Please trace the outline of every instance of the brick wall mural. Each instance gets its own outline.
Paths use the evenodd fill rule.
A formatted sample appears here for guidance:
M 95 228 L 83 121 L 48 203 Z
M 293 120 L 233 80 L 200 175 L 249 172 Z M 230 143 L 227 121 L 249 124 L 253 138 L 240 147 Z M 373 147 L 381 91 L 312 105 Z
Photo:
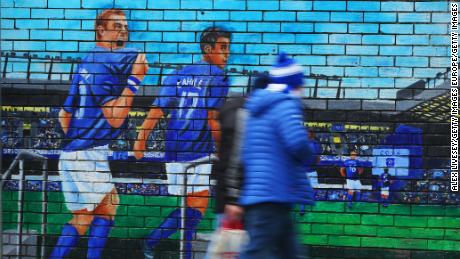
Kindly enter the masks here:
M 286 52 L 304 67 L 306 76 L 304 89 L 305 121 L 318 154 L 317 165 L 305 169 L 315 189 L 316 207 L 296 207 L 294 211 L 302 243 L 310 248 L 310 256 L 364 258 L 384 253 L 390 257 L 455 258 L 459 256 L 460 195 L 450 191 L 449 151 L 450 69 L 449 6 L 447 1 L 366 1 L 136 0 L 131 1 L 113 0 L 1 0 L 2 154 L 2 206 L 3 256 L 16 259 L 19 253 L 25 258 L 142 258 L 146 247 L 158 258 L 189 258 L 202 258 L 215 223 L 212 165 L 219 139 L 218 109 L 227 99 L 248 93 L 256 77 L 269 70 L 279 52 Z

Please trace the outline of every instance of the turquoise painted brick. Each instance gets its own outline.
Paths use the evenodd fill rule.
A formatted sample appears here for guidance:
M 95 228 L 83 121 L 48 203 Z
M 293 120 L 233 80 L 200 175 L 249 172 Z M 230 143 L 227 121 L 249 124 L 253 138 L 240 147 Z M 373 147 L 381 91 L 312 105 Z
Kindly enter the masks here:
M 94 30 L 94 20 L 82 20 L 81 23 L 81 29 L 84 30 Z M 131 24 L 132 23 L 128 23 L 129 27 Z M 75 20 L 78 21 L 80 20 Z
M 3 8 L 2 6 L 1 11 L 1 15 L 2 19 L 9 18 L 30 18 L 30 8 Z
M 213 25 L 213 23 L 211 22 L 202 22 L 194 21 L 190 22 L 186 21 L 182 21 L 184 22 L 181 22 L 181 31 L 197 31 L 201 32 L 202 31 L 206 28 Z M 156 22 L 154 21 L 152 23 L 154 26 Z
M 78 42 L 74 41 L 65 41 L 67 42 L 59 41 L 47 41 L 46 44 L 46 51 L 78 51 Z
M 225 21 L 221 22 L 217 21 L 213 23 L 217 26 L 220 26 L 232 32 L 247 32 L 247 23 L 245 22 L 231 22 Z
M 136 20 L 162 20 L 164 16 L 166 20 L 166 12 L 173 12 L 175 13 L 176 11 L 166 11 L 163 14 L 163 11 L 151 10 L 133 10 L 135 11 L 131 11 L 131 19 Z M 193 11 L 183 11 L 185 16 L 189 15 L 187 14 L 189 13 L 193 13 L 193 19 L 195 19 L 195 12 Z M 181 12 L 182 11 L 177 11 L 178 13 L 176 13 L 177 17 L 177 18 L 181 18 L 182 16 L 183 15 L 179 16 Z M 168 14 L 171 15 L 173 14 Z
M 3 7 L 14 7 L 14 1 L 8 0 L 1 0 L 0 4 L 2 8 Z
M 296 13 L 294 12 L 282 11 L 274 12 L 268 11 L 263 13 L 263 20 L 266 21 L 295 21 L 296 19 Z
M 237 11 L 231 11 L 230 15 L 230 19 L 234 21 L 261 21 L 262 19 L 262 12 L 260 11 L 243 11 L 245 12 Z
M 121 0 L 114 0 L 114 2 L 115 6 L 124 8 L 129 9 L 146 9 L 147 7 L 147 0 L 135 0 L 131 1 Z M 201 2 L 200 0 L 199 2 Z
M 295 23 L 281 23 L 281 32 L 313 32 L 313 24 L 311 23 L 303 23 L 297 22 Z
M 380 54 L 382 55 L 386 55 L 401 56 L 412 55 L 413 51 L 413 48 L 410 46 L 381 46 L 380 49 Z
M 450 40 L 449 36 L 437 35 L 430 35 L 430 45 L 446 45 L 450 44 Z
M 396 44 L 399 45 L 428 45 L 429 41 L 429 39 L 428 35 L 397 35 L 396 38 Z
M 418 34 L 447 34 L 448 29 L 448 25 L 446 24 L 416 24 L 415 27 L 415 33 Z
M 350 77 L 374 77 L 378 76 L 378 68 L 374 67 L 346 67 L 345 70 L 345 76 Z
M 239 43 L 260 43 L 262 39 L 262 37 L 260 33 L 234 33 L 232 36 L 232 42 Z
M 348 4 L 348 10 L 351 11 L 380 11 L 380 2 L 374 1 L 349 1 Z
M 324 21 L 330 21 L 330 13 L 328 12 L 297 12 L 297 21 L 315 21 L 319 22 Z
M 412 75 L 412 69 L 410 68 L 405 68 L 393 67 L 395 68 L 389 67 L 381 67 L 383 68 L 379 68 L 379 76 L 384 77 L 411 77 Z
M 226 21 L 229 19 L 229 12 L 227 11 L 203 11 L 201 12 L 197 12 L 197 19 L 200 20 L 219 21 L 217 20 Z
M 143 42 L 156 41 L 161 41 L 162 39 L 162 33 L 160 32 L 131 32 L 130 35 L 130 41 L 139 41 Z
M 389 2 L 383 1 L 381 4 L 381 11 L 413 11 L 414 9 L 414 3 L 412 2 L 394 1 L 387 1 Z
M 6 40 L 28 39 L 29 37 L 29 30 L 7 30 L 5 29 L 1 31 L 2 40 L 8 39 Z
M 414 77 L 423 78 L 431 78 L 435 77 L 437 73 L 441 72 L 445 72 L 445 67 L 444 69 L 434 68 L 414 68 Z
M 280 7 L 279 2 L 280 1 L 268 1 L 252 0 L 248 0 L 247 3 L 247 9 L 250 10 L 279 10 Z
M 295 34 L 281 33 L 264 33 L 263 36 L 263 42 L 266 43 L 294 43 L 295 41 Z
M 166 42 L 194 42 L 195 40 L 195 33 L 191 32 L 164 32 L 163 35 L 163 41 Z
M 449 13 L 432 13 L 432 23 L 450 23 L 450 21 L 451 17 Z
M 430 13 L 399 13 L 398 16 L 398 22 L 403 23 L 429 23 L 430 21 Z
M 95 46 L 94 42 L 79 42 L 79 43 L 78 47 L 79 51 L 83 52 L 87 51 L 92 50 Z
M 179 43 L 179 53 L 201 53 L 200 45 L 195 43 Z M 231 47 L 232 49 L 234 45 L 232 45 Z M 232 51 L 230 52 L 233 52 L 233 48 Z
M 164 20 L 195 20 L 196 18 L 196 11 L 170 11 L 166 10 L 165 12 L 164 10 Z
M 378 90 L 376 89 L 366 89 L 364 92 L 363 89 L 353 89 L 347 88 L 349 89 L 344 89 L 345 93 L 345 98 L 358 99 L 369 99 L 367 100 L 377 99 L 378 95 Z
M 283 51 L 290 54 L 300 54 L 302 55 L 311 54 L 311 46 L 297 44 L 295 45 L 288 44 L 284 44 L 282 45 L 278 45 L 278 47 L 280 52 Z
M 246 53 L 251 54 L 261 54 L 276 53 L 278 48 L 278 45 L 276 44 L 248 44 L 246 47 Z
M 63 40 L 78 40 L 87 41 L 94 40 L 95 38 L 95 32 L 93 31 L 78 31 L 72 30 L 74 31 L 64 31 L 63 36 Z
M 328 43 L 328 35 L 326 34 L 297 34 L 296 37 L 296 43 L 315 43 L 319 44 L 324 43 Z
M 17 51 L 43 51 L 45 48 L 45 42 L 41 41 L 14 41 L 14 50 Z
M 181 9 L 192 9 L 197 10 L 208 9 L 212 9 L 213 7 L 213 1 L 211 0 L 202 0 L 198 1 L 194 0 L 181 0 L 180 10 Z
M 132 31 L 143 31 L 147 30 L 147 26 L 148 22 L 144 21 L 130 21 L 129 23 L 128 21 L 129 30 Z
M 394 88 L 395 83 L 393 78 L 362 78 L 361 83 L 362 83 L 362 87 L 366 87 L 366 88 L 370 87 L 379 88 Z
M 438 67 L 445 68 L 450 66 L 450 58 L 446 57 L 431 57 L 430 60 L 430 67 Z
M 329 43 L 336 44 L 361 44 L 361 35 L 347 34 L 330 34 L 329 37 Z
M 394 66 L 394 58 L 392 57 L 383 57 L 378 56 L 374 57 L 362 57 L 361 60 L 361 65 L 364 66 L 375 66 L 379 67 L 390 66 Z
M 315 32 L 326 32 L 335 33 L 333 32 L 339 33 L 343 33 L 347 32 L 347 24 L 339 23 L 316 23 L 315 26 Z
M 4 29 L 14 29 L 15 21 L 16 20 L 10 19 L 12 20 L 8 19 L 1 19 L 1 28 Z
M 382 33 L 391 34 L 412 34 L 413 32 L 413 25 L 411 24 L 381 24 L 380 26 L 380 30 Z
M 215 1 L 214 2 L 214 9 L 237 10 L 245 10 L 246 8 L 246 1 L 242 0 L 217 0 Z M 150 1 L 154 1 L 156 0 L 152 0 Z
M 66 1 L 60 0 L 48 0 L 48 8 L 80 8 L 81 6 L 81 0 L 64 0 Z
M 51 40 L 61 40 L 62 38 L 62 31 L 60 30 L 31 30 L 30 37 L 32 39 Z
M 346 10 L 346 1 L 314 1 L 313 5 L 313 9 L 316 10 L 337 11 L 342 11 Z
M 313 7 L 312 1 L 280 1 L 280 9 L 283 10 L 290 10 L 305 11 L 312 10 L 312 6 Z
M 390 12 L 384 12 L 386 13 L 378 12 L 365 12 L 364 15 L 364 22 L 372 22 L 389 23 L 396 22 L 397 17 L 396 13 Z
M 377 45 L 393 45 L 395 42 L 395 36 L 393 35 L 364 35 L 362 38 L 362 44 Z
M 448 3 L 443 1 L 432 1 L 428 2 L 419 2 L 415 3 L 415 9 L 417 12 L 420 11 L 447 11 L 449 10 Z
M 80 20 L 58 20 L 52 19 L 47 21 L 49 21 L 49 28 L 52 29 L 75 29 L 73 30 L 81 29 L 81 24 Z M 94 21 L 91 23 L 93 24 L 92 28 L 94 28 Z
M 312 53 L 315 54 L 331 54 L 340 55 L 345 53 L 345 49 L 344 45 L 313 45 L 312 49 Z
M 378 46 L 357 46 L 350 45 L 346 46 L 346 54 L 349 55 L 377 55 L 378 53 Z
M 148 9 L 162 9 L 160 10 L 169 9 L 179 9 L 180 7 L 180 1 L 178 0 L 148 0 L 148 1 L 147 5 Z
M 316 66 L 312 66 L 311 69 L 311 73 L 319 74 L 323 74 L 328 76 L 332 76 L 336 75 L 339 76 L 343 76 L 344 74 L 344 68 L 342 67 L 330 67 Z
M 257 55 L 250 55 L 246 54 L 242 55 L 236 55 L 234 54 L 230 57 L 232 64 L 251 65 L 258 65 L 259 63 L 259 56 Z
M 172 21 L 171 22 L 163 21 L 149 21 L 148 24 L 148 30 L 161 31 L 180 31 L 181 29 L 181 23 Z
M 32 9 L 31 12 L 31 18 L 42 18 L 40 19 L 49 18 L 64 18 L 64 10 L 62 9 Z
M 414 56 L 447 56 L 448 54 L 448 48 L 446 47 L 414 47 Z
M 192 63 L 192 59 L 191 55 L 187 54 L 160 54 L 160 61 L 161 63 L 180 64 L 190 64 Z
M 299 56 L 295 57 L 296 62 L 297 62 L 302 65 L 309 66 L 325 66 L 326 64 L 326 57 L 324 56 L 317 56 L 311 55 L 307 56 L 301 55 L 303 56 Z M 295 53 L 289 52 L 290 54 L 294 54 Z M 298 54 L 302 54 L 304 53 L 300 53 Z
M 356 24 L 355 23 L 353 24 L 349 24 L 349 33 L 377 33 L 378 31 L 379 25 L 377 24 L 365 24 L 367 23 L 359 24 L 360 23 Z
M 327 59 L 327 65 L 330 66 L 358 66 L 360 63 L 360 57 L 358 56 L 328 56 Z
M 1 46 L 0 44 L 2 50 L 5 51 L 12 51 L 13 49 L 13 41 L 9 41 L 3 40 L 0 42 Z
M 83 19 L 81 18 L 89 19 L 93 20 L 93 24 L 95 19 L 97 14 L 96 10 L 85 10 L 81 9 L 79 10 L 69 9 L 71 10 L 66 9 L 65 12 L 65 18 L 68 19 Z
M 48 27 L 48 20 L 42 19 L 16 19 L 15 24 L 16 24 L 16 28 L 21 29 L 47 29 Z
M 248 31 L 251 32 L 280 32 L 281 30 L 281 26 L 279 22 L 248 22 Z
M 114 0 L 100 0 L 96 1 L 92 0 L 81 0 L 81 6 L 84 8 L 114 8 Z
M 359 12 L 331 12 L 331 21 L 334 22 L 362 22 L 363 20 L 363 13 Z
M 40 8 L 47 7 L 47 0 L 14 0 L 14 6 L 17 7 L 31 7 Z

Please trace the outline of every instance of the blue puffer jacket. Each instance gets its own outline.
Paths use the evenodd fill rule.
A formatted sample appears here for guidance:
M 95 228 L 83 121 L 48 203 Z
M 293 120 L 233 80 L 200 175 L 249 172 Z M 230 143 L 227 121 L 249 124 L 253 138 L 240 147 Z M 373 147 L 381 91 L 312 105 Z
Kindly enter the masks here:
M 243 186 L 239 204 L 245 206 L 267 202 L 276 202 L 290 204 L 300 203 L 305 204 L 314 204 L 314 194 L 306 174 L 306 165 L 311 158 L 313 151 L 312 145 L 308 139 L 308 133 L 304 126 L 302 106 L 299 99 L 284 93 L 265 90 L 256 90 L 246 104 L 249 114 L 243 139 L 242 161 L 245 169 Z

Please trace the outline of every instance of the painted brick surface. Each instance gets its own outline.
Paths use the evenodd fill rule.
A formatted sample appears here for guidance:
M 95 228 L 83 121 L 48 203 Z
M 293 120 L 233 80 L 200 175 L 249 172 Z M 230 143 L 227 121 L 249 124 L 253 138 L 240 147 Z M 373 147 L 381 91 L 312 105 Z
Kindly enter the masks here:
M 450 63 L 448 28 L 450 17 L 447 1 L 351 1 L 161 0 L 100 0 L 35 0 L 1 0 L 2 66 L 8 50 L 8 63 L 3 67 L 6 80 L 5 93 L 2 86 L 2 110 L 6 115 L 1 128 L 12 134 L 2 135 L 5 163 L 11 162 L 13 151 L 20 147 L 33 150 L 61 151 L 36 139 L 64 139 L 61 131 L 52 137 L 47 135 L 47 119 L 57 117 L 55 109 L 61 107 L 65 98 L 72 67 L 94 47 L 94 19 L 102 10 L 115 7 L 123 9 L 127 15 L 130 33 L 128 46 L 146 52 L 148 61 L 152 66 L 133 105 L 131 129 L 122 137 L 132 142 L 153 100 L 157 98 L 162 81 L 178 65 L 185 66 L 202 60 L 199 42 L 203 28 L 213 25 L 223 26 L 233 32 L 227 70 L 231 96 L 245 92 L 249 81 L 254 80 L 254 71 L 263 72 L 269 69 L 279 52 L 284 51 L 294 56 L 306 73 L 305 92 L 310 109 L 306 111 L 307 124 L 321 143 L 322 157 L 318 172 L 320 180 L 316 190 L 317 203 L 301 214 L 297 206 L 293 212 L 302 244 L 345 250 L 329 257 L 336 258 L 345 254 L 351 258 L 359 257 L 355 249 L 361 249 L 361 258 L 371 258 L 366 249 L 390 249 L 387 257 L 407 258 L 406 249 L 418 254 L 412 258 L 430 258 L 423 253 L 433 252 L 456 259 L 460 248 L 459 228 L 460 198 L 445 192 L 435 171 L 446 170 L 442 166 L 448 153 L 444 126 L 448 124 L 439 107 L 448 107 L 444 94 L 429 100 L 420 100 L 415 91 L 399 91 L 423 79 L 423 86 L 437 92 Z M 132 143 L 114 150 L 112 157 L 130 157 L 112 168 L 120 199 L 105 256 L 115 258 L 136 258 L 143 255 L 138 246 L 129 257 L 125 245 L 141 241 L 181 204 L 181 198 L 168 194 L 164 165 L 154 169 L 162 159 L 136 163 L 130 152 Z M 406 125 L 422 130 L 422 151 L 418 150 L 414 160 L 423 160 L 424 166 L 407 165 L 399 170 L 415 176 L 410 179 L 404 178 L 391 187 L 391 204 L 383 206 L 377 181 L 383 164 L 376 165 L 379 156 L 371 152 L 396 135 L 396 127 Z M 57 176 L 57 158 L 51 157 L 46 229 L 51 239 L 47 245 L 49 254 L 64 224 L 71 219 Z M 370 190 L 362 190 L 362 201 L 353 202 L 352 208 L 347 205 L 347 184 L 339 171 L 354 145 L 358 145 L 364 173 L 360 181 Z M 23 227 L 41 232 L 43 218 L 41 197 L 43 186 L 32 182 L 27 185 L 24 203 Z M 17 225 L 18 198 L 17 183 L 10 182 L 2 194 L 3 229 L 14 229 Z M 197 228 L 199 235 L 211 233 L 215 225 L 214 202 L 212 198 Z M 175 234 L 155 252 L 177 253 L 179 235 Z M 158 132 L 152 139 L 161 141 L 168 123 L 163 122 L 153 131 Z M 72 252 L 75 258 L 85 257 L 86 250 Z M 28 66 L 28 59 L 34 55 L 39 58 Z M 13 118 L 27 122 L 17 126 Z M 33 91 L 25 91 L 23 87 L 31 87 Z M 396 191 L 398 183 L 405 187 Z

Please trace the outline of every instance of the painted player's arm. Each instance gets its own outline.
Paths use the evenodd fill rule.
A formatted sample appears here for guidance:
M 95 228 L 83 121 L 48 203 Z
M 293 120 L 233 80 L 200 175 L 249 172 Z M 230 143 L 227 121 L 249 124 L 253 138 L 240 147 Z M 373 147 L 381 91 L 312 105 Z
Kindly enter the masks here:
M 67 112 L 63 109 L 61 109 L 59 113 L 59 120 L 61 127 L 65 134 L 67 134 L 67 130 L 68 131 L 72 116 L 72 113 Z
M 133 149 L 135 158 L 139 159 L 143 158 L 145 150 L 146 150 L 146 142 L 150 134 L 157 124 L 158 122 L 164 115 L 163 111 L 158 107 L 153 107 L 149 110 L 148 114 L 141 127 L 134 145 Z
M 209 110 L 207 114 L 208 116 L 208 124 L 210 128 L 212 137 L 215 142 L 216 146 L 216 147 L 218 150 L 220 146 L 221 136 L 221 127 L 218 119 L 219 115 L 219 112 L 216 110 L 213 109 Z
M 345 167 L 340 167 L 340 173 L 342 177 L 346 177 L 346 172 L 345 174 L 346 170 Z
M 134 95 L 138 88 L 140 83 L 144 78 L 147 72 L 148 68 L 148 63 L 146 59 L 145 54 L 139 54 L 136 59 L 133 65 L 132 69 L 131 76 L 135 77 L 140 82 L 135 82 L 135 85 L 130 85 L 123 90 L 121 96 L 108 102 L 104 104 L 102 110 L 105 117 L 110 125 L 115 128 L 122 126 L 125 120 L 128 115 L 132 105 Z

